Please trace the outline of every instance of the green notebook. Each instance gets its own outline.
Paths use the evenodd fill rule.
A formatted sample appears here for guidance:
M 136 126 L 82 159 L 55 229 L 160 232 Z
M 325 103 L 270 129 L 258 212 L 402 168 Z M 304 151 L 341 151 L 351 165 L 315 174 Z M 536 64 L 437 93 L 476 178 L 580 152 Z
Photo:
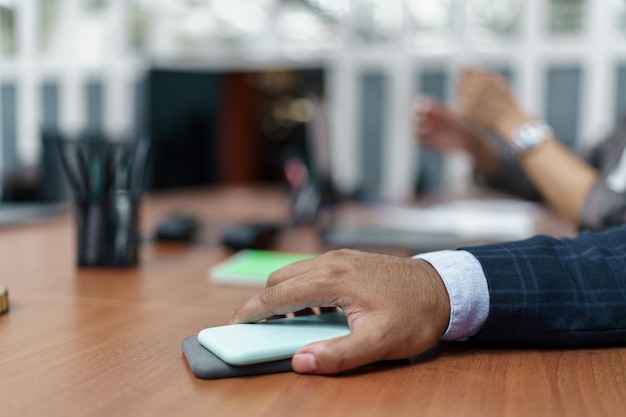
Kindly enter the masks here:
M 223 261 L 213 266 L 209 271 L 209 277 L 213 282 L 225 284 L 248 285 L 264 287 L 271 273 L 293 262 L 311 258 L 316 256 L 312 254 L 292 253 L 247 249 L 237 253 Z

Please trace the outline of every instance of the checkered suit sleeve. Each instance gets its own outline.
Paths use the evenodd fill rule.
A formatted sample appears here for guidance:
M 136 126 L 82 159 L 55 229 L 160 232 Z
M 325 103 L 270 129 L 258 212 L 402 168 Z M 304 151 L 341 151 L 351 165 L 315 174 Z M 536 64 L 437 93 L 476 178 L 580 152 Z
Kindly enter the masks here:
M 524 241 L 464 248 L 475 256 L 481 264 L 487 280 L 490 297 L 489 315 L 482 329 L 472 340 L 478 342 L 534 346 L 578 346 L 626 343 L 626 225 L 601 232 L 583 232 L 577 239 L 558 239 L 545 236 L 538 236 Z

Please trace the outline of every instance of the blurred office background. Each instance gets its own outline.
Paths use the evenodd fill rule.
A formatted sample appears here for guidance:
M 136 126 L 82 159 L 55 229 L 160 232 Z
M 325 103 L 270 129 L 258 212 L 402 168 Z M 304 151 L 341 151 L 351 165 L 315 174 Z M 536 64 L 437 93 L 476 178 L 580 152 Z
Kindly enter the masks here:
M 47 181 L 42 169 L 49 157 L 41 138 L 42 131 L 57 131 L 71 138 L 88 131 L 114 138 L 148 137 L 155 146 L 148 184 L 154 189 L 224 182 L 282 181 L 281 163 L 292 152 L 303 152 L 303 142 L 329 140 L 330 159 L 321 158 L 339 191 L 375 198 L 401 199 L 419 192 L 444 192 L 467 185 L 468 162 L 460 155 L 443 157 L 420 150 L 411 137 L 410 104 L 417 93 L 426 93 L 454 105 L 455 77 L 459 68 L 468 63 L 498 69 L 509 79 L 524 106 L 546 120 L 569 147 L 584 146 L 601 139 L 626 109 L 626 0 L 55 0 L 0 0 L 0 165 L 4 200 L 38 197 L 28 194 L 28 183 Z M 27 183 L 20 195 L 20 181 Z

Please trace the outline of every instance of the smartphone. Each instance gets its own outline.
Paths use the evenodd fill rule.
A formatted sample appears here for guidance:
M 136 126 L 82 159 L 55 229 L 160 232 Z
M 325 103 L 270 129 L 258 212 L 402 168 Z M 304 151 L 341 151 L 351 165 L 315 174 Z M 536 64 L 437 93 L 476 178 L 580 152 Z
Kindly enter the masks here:
M 291 360 L 287 359 L 246 365 L 231 365 L 226 363 L 214 355 L 208 350 L 198 343 L 197 335 L 185 337 L 182 343 L 182 348 L 184 356 L 191 370 L 196 377 L 203 379 L 215 379 L 256 375 L 285 372 L 292 372 Z
M 197 338 L 200 344 L 226 363 L 233 365 L 247 365 L 291 358 L 301 347 L 314 342 L 347 335 L 351 332 L 344 314 L 340 312 L 330 312 L 326 313 L 277 319 L 256 323 L 237 324 L 208 328 L 200 331 Z

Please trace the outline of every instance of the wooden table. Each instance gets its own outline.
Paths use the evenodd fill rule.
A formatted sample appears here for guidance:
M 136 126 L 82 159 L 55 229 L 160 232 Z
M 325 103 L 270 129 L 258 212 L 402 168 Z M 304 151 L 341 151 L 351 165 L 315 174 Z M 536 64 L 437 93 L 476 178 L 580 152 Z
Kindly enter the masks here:
M 75 264 L 75 240 L 70 212 L 42 222 L 0 230 L 0 281 L 9 287 L 11 311 L 0 317 L 0 416 L 275 416 L 416 416 L 626 416 L 626 349 L 534 350 L 503 350 L 470 348 L 462 345 L 443 346 L 437 353 L 419 363 L 378 366 L 340 376 L 307 376 L 290 373 L 218 380 L 199 380 L 192 375 L 182 354 L 181 341 L 205 327 L 226 323 L 234 310 L 258 289 L 214 285 L 206 279 L 208 267 L 232 253 L 216 245 L 209 232 L 199 245 L 183 246 L 146 243 L 142 246 L 140 267 L 124 270 L 76 269 Z M 278 221 L 288 216 L 288 200 L 277 190 L 232 188 L 148 196 L 142 205 L 142 229 L 147 235 L 160 216 L 180 208 L 206 217 L 208 231 L 223 223 L 256 220 Z M 276 248 L 294 251 L 323 251 L 313 231 L 304 228 L 287 233 Z

